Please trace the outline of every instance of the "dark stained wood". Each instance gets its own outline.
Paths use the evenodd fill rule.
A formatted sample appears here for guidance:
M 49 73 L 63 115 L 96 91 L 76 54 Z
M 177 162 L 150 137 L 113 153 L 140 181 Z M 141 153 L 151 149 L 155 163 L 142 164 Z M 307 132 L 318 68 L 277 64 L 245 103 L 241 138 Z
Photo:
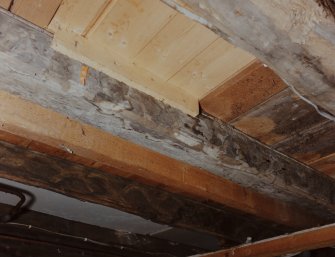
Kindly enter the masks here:
M 335 154 L 331 154 L 331 155 L 326 156 L 317 160 L 316 161 L 309 164 L 312 167 L 334 178 L 335 178 Z
M 269 98 L 287 87 L 285 83 L 269 68 L 264 66 L 259 62 L 255 62 L 237 74 L 231 79 L 210 93 L 200 101 L 200 106 L 205 112 L 226 122 L 233 120 L 254 107 L 262 103 Z
M 230 0 L 221 1 L 215 0 L 162 0 L 167 4 L 183 13 L 190 18 L 205 25 L 231 43 L 248 51 L 267 64 L 283 79 L 310 100 L 329 112 L 335 115 L 334 59 L 335 55 L 335 34 L 333 29 L 334 19 L 324 8 L 319 6 L 316 0 L 276 1 L 260 0 L 256 1 Z
M 228 199 L 230 205 L 240 206 L 267 218 L 284 220 L 289 223 L 291 215 L 284 215 L 287 201 L 292 202 L 298 207 L 303 205 L 318 215 L 323 214 L 327 218 L 333 218 L 335 186 L 332 180 L 297 162 L 263 145 L 228 125 L 203 115 L 193 118 L 171 107 L 92 69 L 84 88 L 79 81 L 81 64 L 55 52 L 50 47 L 51 38 L 43 32 L 0 12 L 0 61 L 5 65 L 0 65 L 0 89 L 11 93 L 1 92 L 1 130 L 18 134 L 27 133 L 27 138 L 50 145 L 56 148 L 75 152 L 74 156 L 84 157 L 100 169 L 114 173 L 123 171 L 123 175 L 144 180 L 149 178 L 157 184 L 178 192 L 188 193 L 203 199 L 213 199 L 222 203 L 223 198 Z M 245 188 L 234 191 L 231 187 L 217 185 L 222 179 L 215 175 L 220 176 L 257 191 L 275 197 L 280 202 L 276 208 L 269 204 L 257 204 L 245 192 Z M 60 115 L 45 111 L 36 113 L 36 106 L 15 98 L 12 94 L 18 96 L 63 114 L 62 118 L 58 119 Z M 297 215 L 293 224 L 300 223 L 306 218 L 304 211 L 302 218 Z M 74 119 L 90 124 L 105 131 L 99 130 L 75 121 Z M 236 193 L 248 200 L 234 201 Z M 115 170 L 113 164 L 123 169 Z M 306 177 L 310 178 L 310 182 L 306 183 Z M 136 167 L 131 167 L 130 162 Z M 202 174 L 207 174 L 205 179 Z M 229 189 L 231 194 L 226 194 Z
M 320 123 L 308 130 L 308 129 L 299 133 L 298 133 L 284 141 L 274 145 L 274 148 L 286 154 L 291 156 L 296 159 L 307 164 L 315 162 L 318 160 L 335 153 L 335 122 L 331 121 L 326 121 Z
M 232 122 L 232 125 L 238 129 L 259 140 L 264 143 L 271 145 L 282 141 L 318 124 L 326 120 L 316 112 L 314 108 L 301 99 L 288 89 L 287 89 L 272 97 L 268 101 L 246 114 L 241 116 L 236 120 Z
M 269 257 L 282 256 L 286 254 L 295 253 L 303 251 L 316 249 L 328 247 L 335 245 L 335 224 L 317 228 L 309 230 L 302 231 L 289 235 L 282 236 L 257 242 L 251 244 L 247 244 L 229 249 L 207 254 L 200 255 L 198 256 L 205 257 Z
M 0 177 L 58 192 L 78 199 L 108 206 L 141 216 L 156 222 L 207 233 L 240 243 L 245 241 L 248 236 L 258 239 L 290 231 L 295 228 L 284 226 L 216 204 L 199 200 L 193 200 L 180 195 L 167 192 L 155 187 L 147 186 L 132 180 L 119 177 L 94 169 L 85 167 L 66 160 L 62 160 L 6 143 L 0 143 Z M 261 226 L 262 230 L 257 229 Z
M 121 257 L 113 254 L 105 250 L 99 250 L 97 249 L 93 250 L 82 247 L 79 248 L 66 245 L 63 245 L 59 243 L 51 243 L 44 241 L 40 241 L 34 240 L 24 239 L 18 236 L 17 237 L 7 236 L 0 235 L 0 246 L 1 256 L 4 257 L 57 257 L 61 256 L 70 257 L 80 257 L 84 256 L 97 257 Z
M 149 236 L 136 234 L 108 229 L 69 220 L 29 210 L 26 210 L 21 213 L 13 220 L 7 224 L 0 224 L 0 235 L 7 236 L 19 237 L 32 240 L 45 241 L 52 243 L 59 243 L 73 247 L 75 246 L 89 249 L 83 242 L 86 237 L 90 241 L 95 241 L 105 246 L 109 246 L 110 250 L 119 256 L 120 252 L 126 256 L 149 256 L 153 255 L 162 256 L 166 255 L 180 257 L 192 255 L 197 253 L 204 252 L 204 250 L 174 242 L 164 240 Z M 0 214 L 3 215 L 9 212 L 11 206 L 4 204 L 0 204 Z
M 15 0 L 12 6 L 10 11 L 34 24 L 43 28 L 46 28 L 49 24 L 62 1 L 63 0 Z

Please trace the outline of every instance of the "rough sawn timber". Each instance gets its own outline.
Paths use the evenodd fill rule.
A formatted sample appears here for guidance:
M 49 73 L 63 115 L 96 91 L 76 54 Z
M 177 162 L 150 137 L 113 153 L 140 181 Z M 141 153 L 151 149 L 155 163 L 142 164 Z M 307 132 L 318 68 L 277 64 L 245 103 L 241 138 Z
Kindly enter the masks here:
M 128 87 L 128 86 L 92 69 L 85 85 L 80 84 L 80 74 L 81 64 L 54 51 L 50 48 L 51 38 L 44 32 L 15 19 L 2 11 L 0 15 L 0 89 L 17 95 L 28 100 L 73 118 L 102 129 L 114 135 L 189 164 L 206 170 L 248 187 L 284 200 L 288 200 L 307 207 L 319 215 L 333 219 L 335 191 L 335 185 L 332 179 L 317 173 L 312 169 L 270 149 L 229 126 L 219 121 L 203 116 L 193 118 L 155 99 Z M 16 106 L 13 118 L 28 118 L 22 115 Z M 2 106 L 6 112 L 10 113 L 11 107 Z M 40 120 L 31 112 L 29 118 Z M 6 121 L 2 121 L 2 129 L 6 128 Z M 16 124 L 24 128 L 25 124 Z M 51 127 L 53 123 L 44 125 Z M 3 95 L 4 100 L 9 97 Z M 49 117 L 50 123 L 53 117 Z M 115 148 L 116 154 L 119 149 Z M 0 106 L 6 102 L 2 101 Z
M 133 179 L 120 177 L 112 174 L 118 172 L 116 168 L 109 172 L 81 165 L 72 161 L 54 157 L 21 147 L 26 144 L 26 140 L 18 137 L 13 137 L 21 146 L 0 142 L 0 177 L 63 194 L 83 201 L 87 201 L 118 209 L 125 212 L 134 214 L 158 223 L 214 235 L 222 240 L 225 245 L 244 243 L 247 237 L 257 240 L 297 230 L 299 223 L 291 227 L 285 226 L 234 210 L 230 208 L 201 199 L 192 199 L 183 195 L 166 191 L 157 187 L 144 184 Z M 29 142 L 29 148 L 40 150 L 43 146 L 34 142 Z M 9 136 L 2 133 L 1 137 L 14 142 Z M 61 152 L 64 157 L 70 153 Z M 71 158 L 79 158 L 77 155 Z M 50 151 L 55 150 L 48 147 Z
M 205 25 L 231 43 L 246 50 L 271 67 L 287 84 L 296 88 L 301 94 L 335 116 L 335 79 L 334 75 L 335 59 L 335 43 L 334 16 L 328 15 L 328 11 L 319 5 L 316 0 L 254 0 L 250 1 L 240 0 L 162 0 L 167 4 L 183 13 L 187 16 Z
M 197 255 L 199 257 L 267 257 L 286 256 L 286 254 L 298 253 L 304 251 L 318 249 L 328 247 L 333 247 L 335 243 L 335 224 L 325 226 L 311 229 L 297 232 L 290 235 L 286 235 L 268 239 L 253 243 L 243 245 L 229 249 L 207 254 Z

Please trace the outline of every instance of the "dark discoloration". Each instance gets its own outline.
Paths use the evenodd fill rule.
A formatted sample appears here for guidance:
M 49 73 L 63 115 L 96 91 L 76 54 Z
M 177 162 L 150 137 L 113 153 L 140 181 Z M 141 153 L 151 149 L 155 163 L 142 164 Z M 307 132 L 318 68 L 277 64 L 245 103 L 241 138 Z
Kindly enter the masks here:
M 325 121 L 318 124 L 310 129 L 307 129 L 301 133 L 289 138 L 286 140 L 275 145 L 274 146 L 276 149 L 297 159 L 305 163 L 311 163 L 316 161 L 321 158 L 325 157 L 335 152 L 335 123 L 331 121 Z
M 317 3 L 323 7 L 327 15 L 331 15 L 335 20 L 335 4 L 334 0 L 316 0 Z
M 302 131 L 312 127 L 326 120 L 316 112 L 314 108 L 298 97 L 288 89 L 272 97 L 270 100 L 244 115 L 232 123 L 235 127 L 263 142 L 270 145 L 284 140 L 289 137 L 299 135 Z
M 153 187 L 142 184 L 132 180 L 119 177 L 90 168 L 85 167 L 66 160 L 62 160 L 2 142 L 0 146 L 0 177 L 6 178 L 30 185 L 47 189 L 82 200 L 104 205 L 141 216 L 156 222 L 212 234 L 239 243 L 244 242 L 247 236 L 252 236 L 255 240 L 292 231 L 295 228 L 290 228 L 267 221 L 226 207 L 194 200 Z M 262 230 L 258 230 L 261 225 Z
M 12 222 L 23 224 L 27 224 L 27 227 L 8 224 L 0 224 L 0 235 L 15 236 L 22 238 L 34 240 L 50 240 L 50 242 L 58 242 L 62 245 L 87 247 L 81 238 L 87 238 L 110 246 L 108 247 L 110 251 L 119 256 L 119 254 L 126 256 L 159 256 L 180 257 L 192 255 L 206 251 L 174 242 L 159 239 L 149 236 L 123 232 L 103 228 L 78 222 L 72 221 L 49 215 L 33 211 L 25 211 Z M 11 207 L 4 204 L 0 204 L 1 215 L 8 213 Z M 55 233 L 58 233 L 73 236 L 69 242 L 70 237 L 61 237 Z M 43 233 L 41 229 L 36 229 L 35 227 L 54 232 L 52 235 L 49 233 Z M 74 237 L 79 237 L 78 240 L 74 240 Z M 28 228 L 28 224 L 33 227 Z

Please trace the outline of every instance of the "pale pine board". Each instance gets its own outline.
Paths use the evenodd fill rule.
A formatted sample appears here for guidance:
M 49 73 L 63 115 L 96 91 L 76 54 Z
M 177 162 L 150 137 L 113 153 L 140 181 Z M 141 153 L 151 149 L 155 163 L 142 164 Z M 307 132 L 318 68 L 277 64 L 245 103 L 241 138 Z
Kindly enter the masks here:
M 13 13 L 45 29 L 49 24 L 62 1 L 63 0 L 15 0 L 11 10 Z

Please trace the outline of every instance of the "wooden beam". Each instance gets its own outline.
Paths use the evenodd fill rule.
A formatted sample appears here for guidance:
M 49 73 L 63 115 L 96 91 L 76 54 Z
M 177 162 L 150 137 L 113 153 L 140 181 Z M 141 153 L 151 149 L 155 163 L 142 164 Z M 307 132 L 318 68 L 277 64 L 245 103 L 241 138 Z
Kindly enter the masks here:
M 203 257 L 267 257 L 284 256 L 282 255 L 293 253 L 322 248 L 334 246 L 335 244 L 335 224 L 325 226 L 308 230 L 297 232 L 290 235 L 281 236 L 257 242 L 236 247 L 229 249 L 207 254 L 198 255 L 196 256 Z
M 149 236 L 118 231 L 73 221 L 50 215 L 28 210 L 25 210 L 13 220 L 5 224 L 0 224 L 0 236 L 17 237 L 23 239 L 38 241 L 45 241 L 49 243 L 59 243 L 60 245 L 74 247 L 90 249 L 90 242 L 96 242 L 108 249 L 115 255 L 136 256 L 170 256 L 181 257 L 203 252 L 204 250 L 174 242 L 164 240 Z M 10 211 L 11 206 L 4 204 L 0 204 L 0 214 L 3 215 Z M 23 250 L 18 247 L 11 251 L 19 250 Z M 4 246 L 3 243 L 0 248 Z
M 86 160 L 84 161 L 93 167 L 105 167 L 106 171 L 119 176 L 135 178 L 143 182 L 159 185 L 171 191 L 185 194 L 199 199 L 211 201 L 244 212 L 288 226 L 299 227 L 306 227 L 317 224 L 321 221 L 310 215 L 306 215 L 306 211 L 295 206 L 260 194 L 250 189 L 244 188 L 227 180 L 195 167 L 118 138 L 91 126 L 80 123 L 14 96 L 4 93 L 0 93 L 0 110 L 2 114 L 0 118 L 0 131 L 12 133 L 28 139 L 66 151 L 76 159 L 76 155 Z
M 55 154 L 88 164 L 92 161 L 36 142 L 29 142 L 25 139 L 14 137 L 10 138 L 2 132 L 1 137 L 22 145 L 21 147 L 6 143 L 0 142 L 0 177 L 57 192 L 83 201 L 87 201 L 111 207 L 149 219 L 155 222 L 214 235 L 222 239 L 226 239 L 228 245 L 230 242 L 241 243 L 245 241 L 248 236 L 257 240 L 295 230 L 300 226 L 292 223 L 292 227 L 285 226 L 231 209 L 221 205 L 212 203 L 206 199 L 193 199 L 155 187 L 139 183 L 132 179 L 119 177 L 112 174 L 122 172 L 116 168 L 100 166 L 104 171 L 83 166 L 71 161 L 48 156 L 22 147 L 28 143 L 30 149 L 46 151 Z M 306 221 L 311 222 L 307 217 Z M 262 230 L 257 229 L 261 226 Z M 302 224 L 307 226 L 310 224 Z
M 121 168 L 123 176 L 129 176 L 149 182 L 162 185 L 170 190 L 186 193 L 202 199 L 209 199 L 257 215 L 285 223 L 296 225 L 304 222 L 306 216 L 293 218 L 297 214 L 285 214 L 287 201 L 295 203 L 298 209 L 300 205 L 327 219 L 332 219 L 335 212 L 333 201 L 335 194 L 335 185 L 331 179 L 259 143 L 227 125 L 204 116 L 193 118 L 161 102 L 156 100 L 94 70 L 90 69 L 86 85 L 80 84 L 80 76 L 81 64 L 53 51 L 50 47 L 51 38 L 45 33 L 29 26 L 2 12 L 0 18 L 0 89 L 14 94 L 63 114 L 54 113 L 6 93 L 1 93 L 1 130 L 13 133 L 75 154 L 107 169 L 112 167 Z M 269 204 L 264 204 L 269 200 L 254 200 L 259 197 L 265 198 L 252 190 L 269 194 L 284 201 L 271 200 Z M 104 130 L 105 132 L 66 118 L 67 117 L 76 119 Z M 216 175 L 221 176 L 253 190 L 242 188 Z M 263 211 L 259 206 L 265 205 Z M 117 135 L 128 141 L 122 140 Z
M 215 0 L 162 0 L 167 4 L 183 13 L 190 18 L 202 23 L 231 43 L 244 49 L 253 54 L 259 59 L 267 64 L 287 83 L 293 87 L 310 100 L 329 112 L 335 115 L 335 91 L 334 86 L 335 46 L 334 41 L 335 35 L 334 30 L 330 29 L 334 24 L 334 18 L 321 6 L 314 0 L 278 1 L 256 0 L 252 1 L 236 0 L 225 1 Z

